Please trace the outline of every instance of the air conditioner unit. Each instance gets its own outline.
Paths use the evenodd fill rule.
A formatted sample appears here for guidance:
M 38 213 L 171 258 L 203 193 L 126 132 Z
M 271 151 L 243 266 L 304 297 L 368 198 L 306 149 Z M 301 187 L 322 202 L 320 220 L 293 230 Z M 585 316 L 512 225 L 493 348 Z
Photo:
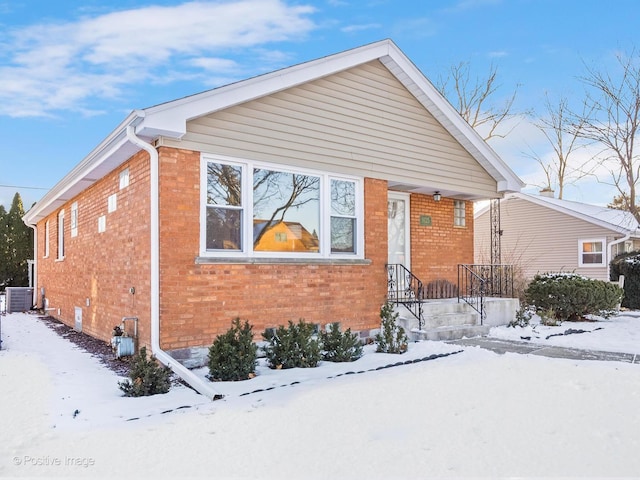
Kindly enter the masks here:
M 33 293 L 34 289 L 31 287 L 6 287 L 6 312 L 9 313 L 29 311 L 33 305 Z

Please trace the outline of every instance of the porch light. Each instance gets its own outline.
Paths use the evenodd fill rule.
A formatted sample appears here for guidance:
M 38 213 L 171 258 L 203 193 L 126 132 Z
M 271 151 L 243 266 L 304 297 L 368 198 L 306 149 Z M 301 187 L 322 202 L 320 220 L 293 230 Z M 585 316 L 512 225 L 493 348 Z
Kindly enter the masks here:
M 435 202 L 439 202 L 441 199 L 441 195 L 438 190 L 433 194 L 433 198 Z

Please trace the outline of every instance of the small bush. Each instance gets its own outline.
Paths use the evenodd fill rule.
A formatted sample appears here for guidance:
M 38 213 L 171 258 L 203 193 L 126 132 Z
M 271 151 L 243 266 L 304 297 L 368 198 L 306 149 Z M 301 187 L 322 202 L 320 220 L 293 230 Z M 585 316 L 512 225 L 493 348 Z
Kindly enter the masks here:
M 616 312 L 623 292 L 617 285 L 599 280 L 589 279 L 573 273 L 548 273 L 536 275 L 527 288 L 525 293 L 527 303 L 534 306 L 538 313 L 553 310 L 556 320 L 581 320 L 587 315 L 598 315 L 606 318 Z
M 245 380 L 254 376 L 257 359 L 257 347 L 253 342 L 252 327 L 247 320 L 242 325 L 239 318 L 235 318 L 227 332 L 217 337 L 209 349 L 208 362 L 209 376 L 212 380 L 227 381 L 236 381 Z
M 528 305 L 523 305 L 515 312 L 515 319 L 508 323 L 508 327 L 514 327 L 518 326 L 520 327 L 524 327 L 528 326 L 533 315 L 533 313 Z
M 316 367 L 321 358 L 319 342 L 314 337 L 315 325 L 311 323 L 307 323 L 301 319 L 296 325 L 290 320 L 288 327 L 280 326 L 272 333 L 267 329 L 263 334 L 263 338 L 269 343 L 263 347 L 269 367 L 273 369 L 279 369 Z
M 323 360 L 334 362 L 347 362 L 354 361 L 361 357 L 363 352 L 362 345 L 357 334 L 352 333 L 349 327 L 344 333 L 340 332 L 339 326 L 339 322 L 335 322 L 330 325 L 329 331 L 324 331 L 320 333 L 322 347 L 323 351 L 322 356 Z
M 170 369 L 159 364 L 153 355 L 147 359 L 146 347 L 142 347 L 138 353 L 133 358 L 131 369 L 129 374 L 130 380 L 126 380 L 118 383 L 119 387 L 127 397 L 136 397 L 167 393 L 170 389 Z
M 408 338 L 403 327 L 397 325 L 398 312 L 394 312 L 394 307 L 390 302 L 386 302 L 381 308 L 380 312 L 381 322 L 381 332 L 375 336 L 375 341 L 377 345 L 376 352 L 389 353 L 395 353 L 400 354 L 406 352 L 408 348 Z
M 616 256 L 610 263 L 610 281 L 618 281 L 620 275 L 624 275 L 624 296 L 620 305 L 630 309 L 640 309 L 640 252 L 636 251 Z

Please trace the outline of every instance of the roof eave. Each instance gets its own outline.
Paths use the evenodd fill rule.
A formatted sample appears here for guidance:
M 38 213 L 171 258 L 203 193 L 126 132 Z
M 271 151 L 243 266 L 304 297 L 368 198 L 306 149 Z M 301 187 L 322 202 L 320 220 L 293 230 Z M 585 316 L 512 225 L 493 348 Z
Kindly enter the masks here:
M 23 216 L 23 221 L 28 225 L 35 225 L 73 197 L 93 184 L 127 158 L 140 149 L 129 143 L 126 136 L 126 126 L 139 124 L 144 116 L 144 112 L 134 111 L 75 167 L 56 184 Z

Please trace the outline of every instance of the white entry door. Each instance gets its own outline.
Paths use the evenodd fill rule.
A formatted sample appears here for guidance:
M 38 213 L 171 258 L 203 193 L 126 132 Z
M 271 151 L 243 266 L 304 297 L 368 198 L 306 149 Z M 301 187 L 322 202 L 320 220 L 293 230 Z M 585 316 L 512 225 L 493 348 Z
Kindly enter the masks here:
M 409 206 L 409 194 L 388 191 L 388 264 L 401 264 L 410 269 L 410 232 L 409 227 L 410 223 Z

